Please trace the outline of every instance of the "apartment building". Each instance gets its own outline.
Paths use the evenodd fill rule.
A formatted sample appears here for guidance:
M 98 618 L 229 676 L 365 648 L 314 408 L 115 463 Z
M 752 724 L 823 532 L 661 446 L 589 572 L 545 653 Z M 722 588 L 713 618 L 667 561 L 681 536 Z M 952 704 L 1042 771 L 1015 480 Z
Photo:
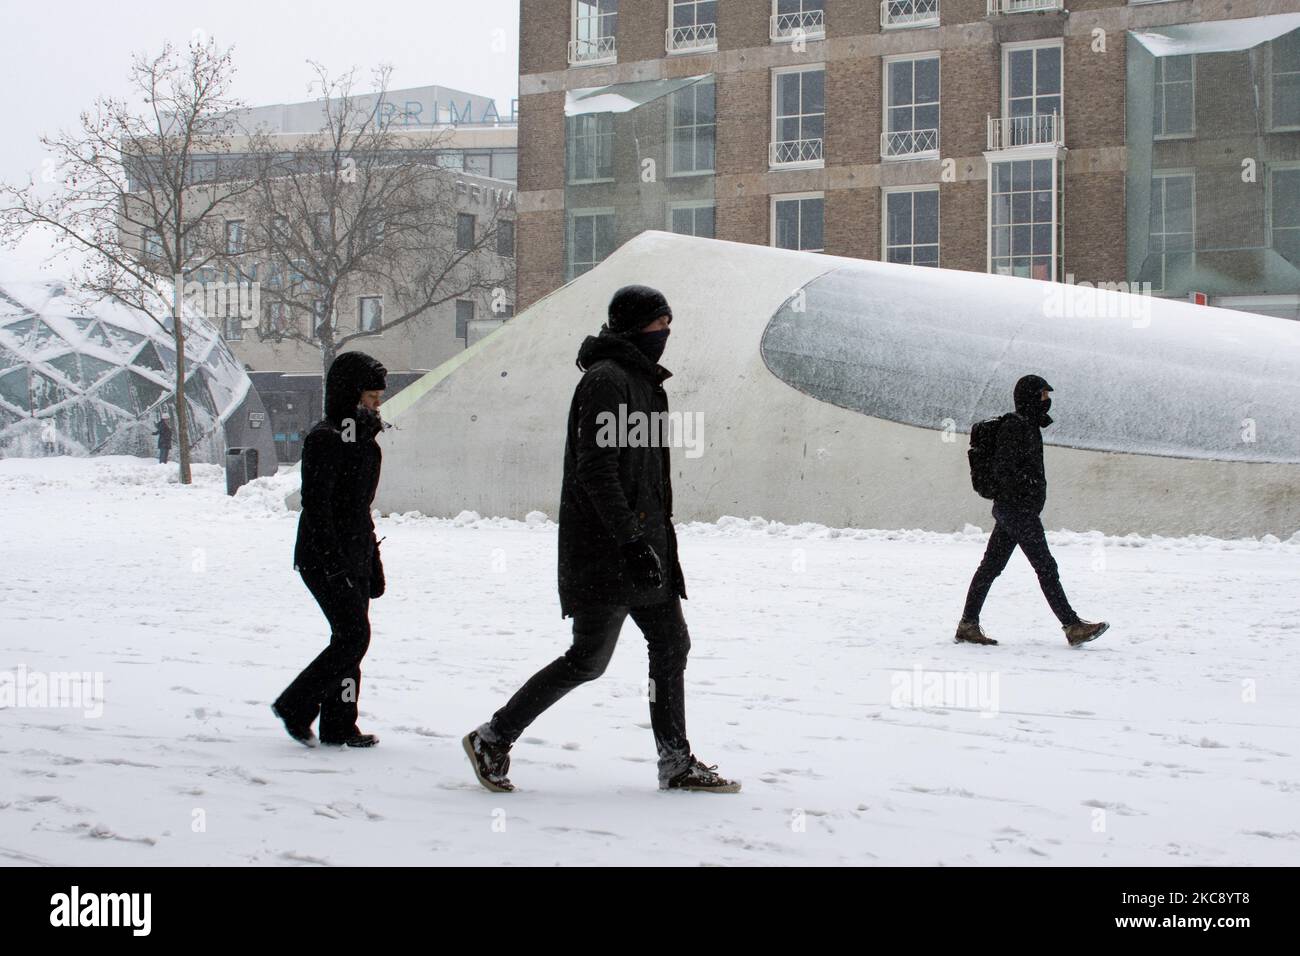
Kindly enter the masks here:
M 1070 282 L 1143 283 L 1154 293 L 1300 318 L 1300 0 L 543 0 L 521 0 L 518 238 L 518 303 L 521 308 L 594 265 L 639 231 L 656 229 L 840 255 Z

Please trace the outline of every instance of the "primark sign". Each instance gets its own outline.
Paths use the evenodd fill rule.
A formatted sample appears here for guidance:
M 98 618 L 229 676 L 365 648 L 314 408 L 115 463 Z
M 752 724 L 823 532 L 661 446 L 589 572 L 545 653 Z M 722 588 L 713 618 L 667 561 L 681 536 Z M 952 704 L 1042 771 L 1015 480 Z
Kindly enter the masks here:
M 451 99 L 441 101 L 436 97 L 408 97 L 400 100 L 387 97 L 380 98 L 375 107 L 375 112 L 386 125 L 399 127 L 472 124 L 483 125 L 495 125 L 503 123 L 516 123 L 518 114 L 518 99 L 511 99 L 508 119 L 503 119 L 498 110 L 495 100 L 487 98 L 467 98 L 460 104 Z

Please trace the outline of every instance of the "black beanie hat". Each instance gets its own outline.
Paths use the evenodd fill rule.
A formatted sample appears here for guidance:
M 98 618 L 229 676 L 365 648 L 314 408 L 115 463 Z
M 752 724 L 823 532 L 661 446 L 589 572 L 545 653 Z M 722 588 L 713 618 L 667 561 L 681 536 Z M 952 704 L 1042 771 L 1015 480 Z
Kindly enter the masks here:
M 608 307 L 608 328 L 615 333 L 623 333 L 637 330 L 665 315 L 671 318 L 672 312 L 664 295 L 657 290 L 647 286 L 634 284 L 622 287 L 614 293 Z

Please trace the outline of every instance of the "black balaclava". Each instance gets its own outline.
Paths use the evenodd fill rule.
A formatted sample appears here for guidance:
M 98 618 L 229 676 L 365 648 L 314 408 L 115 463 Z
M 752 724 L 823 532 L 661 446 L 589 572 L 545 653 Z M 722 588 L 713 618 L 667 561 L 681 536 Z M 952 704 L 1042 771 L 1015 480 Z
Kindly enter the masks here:
M 1045 389 L 1049 391 L 1053 390 L 1046 380 L 1037 375 L 1032 374 L 1022 377 L 1016 384 L 1013 393 L 1016 411 L 1041 428 L 1050 425 L 1053 419 L 1047 414 L 1052 402 L 1050 398 L 1043 400 L 1040 393 Z
M 662 316 L 667 316 L 671 324 L 672 311 L 663 294 L 657 290 L 643 285 L 628 285 L 617 290 L 609 302 L 607 327 L 610 331 L 622 335 L 653 363 L 657 363 L 664 351 L 670 333 L 667 329 L 650 332 L 639 331 Z

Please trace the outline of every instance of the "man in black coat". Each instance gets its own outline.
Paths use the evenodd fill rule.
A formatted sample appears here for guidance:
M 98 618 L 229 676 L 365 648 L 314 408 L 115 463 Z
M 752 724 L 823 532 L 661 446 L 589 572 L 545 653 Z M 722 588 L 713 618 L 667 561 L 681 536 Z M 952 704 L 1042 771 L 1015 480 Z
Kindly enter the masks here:
M 374 735 L 361 733 L 356 724 L 360 683 L 360 665 L 370 641 L 368 602 L 384 594 L 384 575 L 370 510 L 380 476 L 381 452 L 375 439 L 384 426 L 378 414 L 386 381 L 385 366 L 362 352 L 341 353 L 330 366 L 325 383 L 325 417 L 309 431 L 303 446 L 301 510 L 293 563 L 332 627 L 329 645 L 278 698 L 273 707 L 292 738 L 311 747 L 315 742 L 311 724 L 320 717 L 320 743 L 366 748 L 378 742 Z
M 157 436 L 157 445 L 159 452 L 159 464 L 166 464 L 172 441 L 172 434 L 170 426 L 166 418 L 160 418 L 153 433 Z
M 737 792 L 740 784 L 723 778 L 692 755 L 685 728 L 684 675 L 690 641 L 680 602 L 686 595 L 672 519 L 669 446 L 653 423 L 667 423 L 668 404 L 663 382 L 672 374 L 657 364 L 669 337 L 672 312 L 661 292 L 637 284 L 617 290 L 608 307 L 608 321 L 598 335 L 585 338 L 576 361 L 584 374 L 575 391 L 568 417 L 559 520 L 558 579 L 562 616 L 573 618 L 573 643 L 566 653 L 538 672 L 487 722 L 463 738 L 463 744 L 481 783 L 491 791 L 510 791 L 508 751 L 529 724 L 572 689 L 601 675 L 611 658 L 624 620 L 630 615 L 647 639 L 649 657 L 650 716 L 657 749 L 660 788 Z M 638 422 L 649 426 L 637 433 Z
M 1107 622 L 1083 622 L 1071 607 L 1060 582 L 1057 564 L 1050 553 L 1040 516 L 1046 501 L 1046 481 L 1041 430 L 1050 425 L 1051 387 L 1040 375 L 1026 375 L 1017 382 L 1013 394 L 1016 412 L 1004 416 L 997 433 L 993 462 L 993 474 L 997 489 L 992 510 L 995 525 L 982 560 L 969 587 L 965 608 L 955 636 L 955 641 L 995 646 L 998 642 L 988 637 L 979 624 L 980 612 L 993 582 L 1005 567 L 1016 547 L 1020 547 L 1036 572 L 1045 597 L 1060 622 L 1071 647 L 1096 639 L 1108 628 Z

